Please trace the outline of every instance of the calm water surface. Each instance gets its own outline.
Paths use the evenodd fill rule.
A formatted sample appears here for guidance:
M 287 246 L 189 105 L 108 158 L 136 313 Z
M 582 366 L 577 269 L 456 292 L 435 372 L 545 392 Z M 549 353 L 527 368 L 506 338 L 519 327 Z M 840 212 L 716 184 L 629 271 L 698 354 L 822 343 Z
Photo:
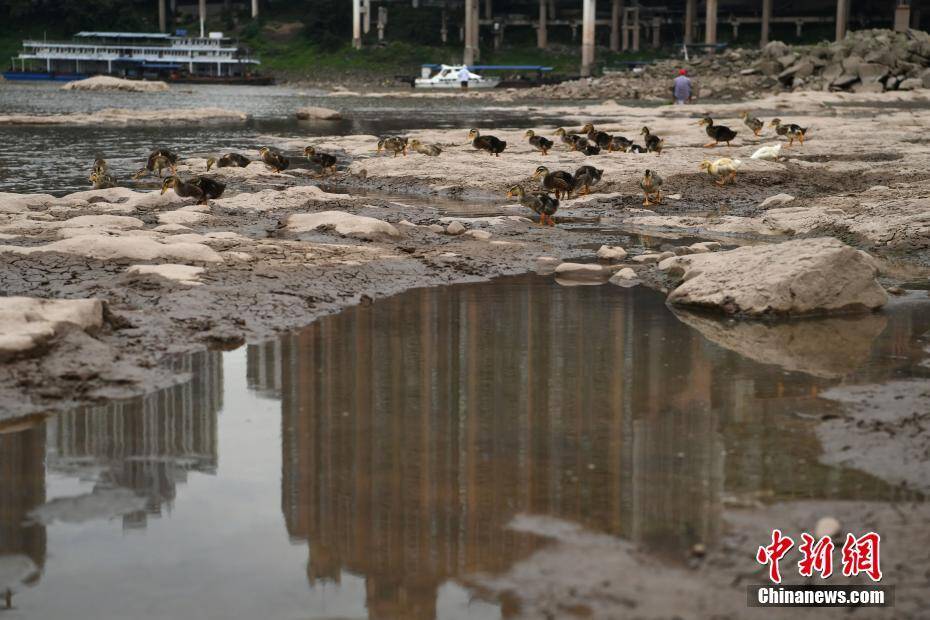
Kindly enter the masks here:
M 481 284 L 417 290 L 328 317 L 297 333 L 232 352 L 203 354 L 181 361 L 192 381 L 130 402 L 80 410 L 0 430 L 0 589 L 13 588 L 13 610 L 0 611 L 1 619 L 217 618 L 498 618 L 500 606 L 477 598 L 463 585 L 468 573 L 504 571 L 548 543 L 504 527 L 518 513 L 547 514 L 629 539 L 671 562 L 682 562 L 692 543 L 716 544 L 724 504 L 731 498 L 906 500 L 921 498 L 859 471 L 820 465 L 811 416 L 831 410 L 817 395 L 829 386 L 930 375 L 920 337 L 930 329 L 929 299 L 917 293 L 880 315 L 783 325 L 730 324 L 700 316 L 672 314 L 657 292 L 608 286 L 564 288 L 539 275 Z

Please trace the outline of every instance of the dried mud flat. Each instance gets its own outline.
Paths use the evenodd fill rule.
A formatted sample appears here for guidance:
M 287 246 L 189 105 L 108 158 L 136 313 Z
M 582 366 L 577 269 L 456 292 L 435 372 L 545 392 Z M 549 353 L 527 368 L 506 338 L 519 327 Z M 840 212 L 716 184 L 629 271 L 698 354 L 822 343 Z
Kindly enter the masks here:
M 799 93 L 754 102 L 703 107 L 627 108 L 610 103 L 561 109 L 565 127 L 577 129 L 584 121 L 636 140 L 643 124 L 667 140 L 663 155 L 614 153 L 588 157 L 556 147 L 546 158 L 531 150 L 520 130 L 503 127 L 487 131 L 509 142 L 499 159 L 474 150 L 466 141 L 466 129 L 411 132 L 411 136 L 443 147 L 441 157 L 376 155 L 374 136 L 337 136 L 298 142 L 269 137 L 269 142 L 290 152 L 311 143 L 340 157 L 339 173 L 325 178 L 303 169 L 272 175 L 260 164 L 215 172 L 229 184 L 226 196 L 203 207 L 169 194 L 120 188 L 64 196 L 0 194 L 0 283 L 6 296 L 102 300 L 99 320 L 88 327 L 54 323 L 0 366 L 0 421 L 143 392 L 184 379 L 172 371 L 172 356 L 206 347 L 227 348 L 302 326 L 324 314 L 410 288 L 480 280 L 552 266 L 556 262 L 590 256 L 598 244 L 612 244 L 621 229 L 668 237 L 697 237 L 737 245 L 832 235 L 877 257 L 884 286 L 927 280 L 930 261 L 930 145 L 924 137 L 930 127 L 930 107 L 925 91 L 879 95 Z M 876 524 L 891 541 L 888 556 L 903 557 L 893 549 L 907 539 L 926 550 L 924 504 L 893 505 L 827 501 L 727 508 L 723 542 L 701 559 L 680 567 L 640 556 L 634 547 L 558 524 L 528 520 L 514 525 L 554 538 L 558 543 L 502 576 L 475 578 L 475 585 L 504 598 L 515 592 L 525 616 L 668 617 L 677 609 L 694 609 L 679 617 L 747 617 L 744 583 L 760 582 L 760 569 L 734 551 L 763 542 L 772 523 L 809 530 L 820 516 L 837 515 L 852 529 Z M 823 423 L 824 461 L 853 465 L 925 493 L 928 488 L 928 436 L 920 418 L 905 412 L 870 426 L 867 410 L 840 405 L 838 417 Z M 562 202 L 555 229 L 536 226 L 527 210 L 503 197 L 512 184 L 536 185 L 529 177 L 539 164 L 571 171 L 585 163 L 604 169 L 604 180 L 591 195 Z M 737 120 L 742 109 L 812 127 L 804 147 L 783 148 L 777 161 L 750 160 L 755 149 L 780 142 L 769 128 L 757 139 Z M 624 562 L 653 570 L 669 588 L 684 583 L 703 604 L 655 608 L 669 593 L 612 579 L 589 580 L 590 589 L 572 585 L 580 576 L 622 570 Z M 923 551 L 893 573 L 899 592 L 894 617 L 919 617 L 926 605 L 927 553 Z M 721 189 L 697 168 L 702 158 L 725 156 L 743 160 L 736 185 Z M 740 132 L 731 148 L 703 149 L 706 136 L 695 121 L 705 112 Z M 430 198 L 481 198 L 492 217 L 449 217 L 430 204 Z M 664 204 L 644 210 L 638 182 L 647 167 L 664 176 Z M 676 282 L 631 254 L 613 267 L 630 267 L 648 285 L 668 289 Z M 902 465 L 880 451 L 891 427 L 908 438 Z M 927 383 L 916 381 L 906 403 L 930 411 Z M 204 159 L 187 159 L 181 174 L 204 173 Z M 862 448 L 858 462 L 843 456 L 851 442 Z M 879 408 L 883 398 L 870 393 L 870 403 Z M 530 119 L 539 111 L 522 107 Z

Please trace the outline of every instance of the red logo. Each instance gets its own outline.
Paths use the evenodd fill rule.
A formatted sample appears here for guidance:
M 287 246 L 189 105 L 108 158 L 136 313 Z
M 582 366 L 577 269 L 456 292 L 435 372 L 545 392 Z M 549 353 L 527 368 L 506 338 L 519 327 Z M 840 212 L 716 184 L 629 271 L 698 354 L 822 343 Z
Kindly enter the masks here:
M 815 570 L 820 574 L 821 578 L 826 579 L 833 573 L 833 557 L 834 544 L 828 536 L 823 537 L 815 543 L 815 538 L 806 532 L 801 534 L 802 544 L 798 547 L 803 557 L 798 563 L 800 575 L 808 577 L 812 576 Z
M 845 544 L 842 549 L 842 571 L 844 576 L 854 576 L 862 572 L 868 575 L 875 583 L 882 579 L 879 554 L 880 540 L 879 534 L 870 532 L 857 539 L 853 534 L 848 533 Z
M 783 537 L 780 530 L 774 529 L 772 535 L 772 541 L 770 545 L 765 547 L 759 546 L 756 558 L 759 563 L 764 565 L 769 564 L 769 570 L 770 580 L 775 583 L 781 583 L 781 578 L 778 563 L 781 558 L 794 546 L 794 541 L 789 537 Z
M 876 583 L 882 579 L 880 564 L 880 535 L 874 532 L 869 532 L 858 538 L 848 532 L 842 550 L 842 574 L 847 577 L 853 577 L 863 573 Z M 816 571 L 823 580 L 833 575 L 833 555 L 835 547 L 833 540 L 827 535 L 818 540 L 805 531 L 801 536 L 801 543 L 798 547 L 801 557 L 797 564 L 801 577 L 812 577 Z M 794 541 L 791 537 L 783 535 L 780 529 L 773 529 L 771 544 L 757 548 L 756 561 L 769 567 L 769 577 L 772 582 L 778 584 L 782 581 L 779 562 L 794 546 Z

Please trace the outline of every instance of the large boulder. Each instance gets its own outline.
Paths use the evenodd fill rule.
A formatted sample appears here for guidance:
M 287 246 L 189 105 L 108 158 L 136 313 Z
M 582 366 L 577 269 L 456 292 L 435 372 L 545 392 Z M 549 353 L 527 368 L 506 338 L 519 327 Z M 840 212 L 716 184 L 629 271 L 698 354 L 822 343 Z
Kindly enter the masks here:
M 789 241 L 777 244 L 749 246 L 723 252 L 686 255 L 663 261 L 660 267 L 674 274 L 680 274 L 684 281 L 669 294 L 668 301 L 673 304 L 709 308 L 733 315 L 737 314 L 752 317 L 775 316 L 797 316 L 868 311 L 879 308 L 887 302 L 887 294 L 876 280 L 877 268 L 871 256 L 830 237 Z

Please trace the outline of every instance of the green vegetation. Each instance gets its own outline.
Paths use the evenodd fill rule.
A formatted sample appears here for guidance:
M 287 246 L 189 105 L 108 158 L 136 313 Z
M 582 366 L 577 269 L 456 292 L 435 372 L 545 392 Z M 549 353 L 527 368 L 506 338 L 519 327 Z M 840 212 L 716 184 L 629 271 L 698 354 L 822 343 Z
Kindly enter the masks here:
M 363 50 L 351 48 L 351 3 L 347 0 L 262 0 L 261 20 L 254 21 L 242 6 L 210 19 L 208 29 L 225 31 L 261 56 L 263 72 L 293 79 L 354 81 L 359 79 L 392 81 L 396 75 L 417 76 L 421 63 L 459 63 L 463 49 L 459 40 L 460 13 L 449 11 L 447 43 L 441 42 L 442 12 L 438 7 L 413 8 L 409 3 L 390 4 L 384 43 L 377 42 L 376 14 L 372 16 L 371 31 L 363 37 Z M 8 0 L 0 4 L 0 59 L 8 59 L 19 51 L 21 39 L 28 37 L 66 39 L 80 29 L 156 30 L 156 3 L 152 0 L 43 0 Z M 485 27 L 482 31 L 480 63 L 550 65 L 561 75 L 577 75 L 580 59 L 580 47 L 568 28 L 551 28 L 549 50 L 537 50 L 534 30 L 524 27 L 507 29 L 503 47 L 494 51 L 492 36 Z M 607 30 L 599 29 L 597 59 L 600 67 L 611 67 L 627 61 L 663 57 L 675 52 L 669 48 L 657 52 L 651 49 L 637 54 L 615 54 L 607 51 Z M 188 12 L 170 16 L 170 27 L 197 31 L 196 16 Z M 526 12 L 526 3 L 497 1 L 494 8 L 503 12 Z M 757 30 L 748 26 L 740 29 L 740 44 L 754 45 L 758 38 Z M 779 25 L 775 34 L 794 44 L 793 25 Z M 806 26 L 805 39 L 822 38 L 822 28 Z M 729 32 L 722 26 L 721 37 L 726 39 Z

